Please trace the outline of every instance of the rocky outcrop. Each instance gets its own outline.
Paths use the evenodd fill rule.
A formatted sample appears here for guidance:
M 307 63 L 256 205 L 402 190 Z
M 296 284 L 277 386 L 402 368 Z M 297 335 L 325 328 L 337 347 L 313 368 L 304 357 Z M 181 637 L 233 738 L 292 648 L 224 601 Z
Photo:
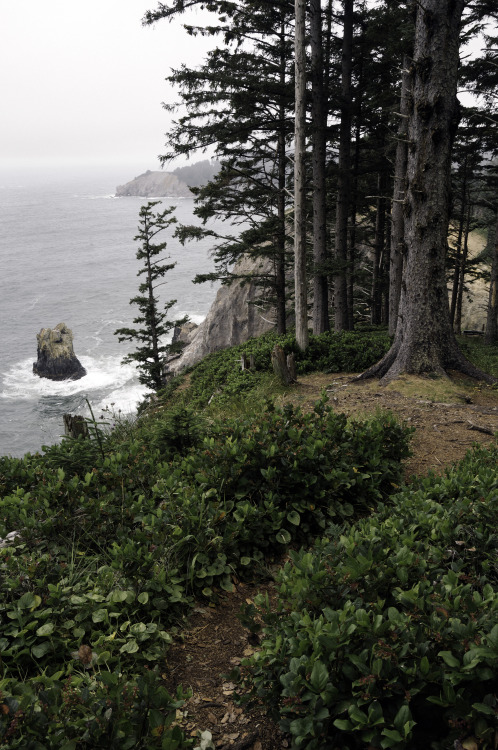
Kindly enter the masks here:
M 258 302 L 261 290 L 254 282 L 244 279 L 244 281 L 238 280 L 221 287 L 205 319 L 190 335 L 190 341 L 178 359 L 168 362 L 166 375 L 175 374 L 188 367 L 192 366 L 212 352 L 242 343 L 252 337 L 256 337 L 275 328 L 275 314 L 273 309 L 264 306 Z M 248 276 L 267 271 L 263 260 L 256 265 L 253 259 L 244 258 L 234 266 L 234 273 Z
M 116 197 L 137 196 L 149 198 L 156 197 L 192 197 L 192 194 L 187 185 L 174 174 L 165 172 L 148 170 L 144 174 L 140 175 L 129 182 L 116 188 Z
M 86 375 L 86 371 L 74 354 L 73 345 L 73 333 L 64 323 L 60 323 L 53 329 L 43 328 L 37 336 L 38 347 L 37 352 L 37 361 L 33 365 L 33 372 L 41 377 L 53 380 L 76 380 Z
M 175 326 L 172 339 L 172 344 L 189 344 L 195 331 L 199 325 L 191 321 L 189 321 L 181 326 Z

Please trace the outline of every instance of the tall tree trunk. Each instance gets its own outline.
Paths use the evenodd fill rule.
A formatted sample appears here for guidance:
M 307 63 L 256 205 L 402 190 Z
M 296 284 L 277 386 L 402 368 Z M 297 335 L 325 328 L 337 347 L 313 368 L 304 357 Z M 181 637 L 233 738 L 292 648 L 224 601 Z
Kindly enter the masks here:
M 471 212 L 471 208 L 469 204 L 466 217 L 464 239 L 460 265 L 457 301 L 454 325 L 453 327 L 456 334 L 461 334 L 462 318 L 463 294 L 465 285 L 465 277 L 468 254 L 468 239 L 470 231 Z
M 498 343 L 498 203 L 496 207 L 497 211 L 496 221 L 494 229 L 494 237 L 492 240 L 493 256 L 492 261 L 490 285 L 485 340 L 486 344 L 494 344 Z
M 305 0 L 295 0 L 295 136 L 294 191 L 294 243 L 295 265 L 295 300 L 296 340 L 299 348 L 304 351 L 307 347 L 309 339 L 307 313 L 306 247 L 305 194 L 305 152 L 306 142 L 305 138 L 306 116 L 306 61 Z
M 348 225 L 348 219 L 351 200 L 351 143 L 352 97 L 351 81 L 352 73 L 353 17 L 353 0 L 344 0 L 342 62 L 341 72 L 342 82 L 342 92 L 339 149 L 338 177 L 336 219 L 335 254 L 337 269 L 334 278 L 334 299 L 335 331 L 349 330 L 347 302 Z
M 414 62 L 413 106 L 410 114 L 408 136 L 410 144 L 408 158 L 405 224 L 406 258 L 399 311 L 399 320 L 393 345 L 384 358 L 359 377 L 363 378 L 379 375 L 389 380 L 403 373 L 446 375 L 446 369 L 457 369 L 471 376 L 493 382 L 494 378 L 482 372 L 465 359 L 459 349 L 450 322 L 448 297 L 445 274 L 445 262 L 449 216 L 449 200 L 451 145 L 458 121 L 458 103 L 456 97 L 460 26 L 465 0 L 425 0 L 417 5 Z
M 357 210 L 359 169 L 361 142 L 361 129 L 363 121 L 362 114 L 362 103 L 360 97 L 356 104 L 354 135 L 354 149 L 352 163 L 351 204 L 350 211 L 349 234 L 347 256 L 348 260 L 347 265 L 347 300 L 348 330 L 354 330 L 354 293 L 356 249 Z M 361 91 L 363 87 L 363 58 L 359 60 L 358 83 L 358 90 Z
M 408 144 L 407 139 L 411 92 L 411 74 L 409 57 L 405 56 L 403 60 L 402 79 L 400 105 L 400 120 L 397 133 L 397 140 L 395 162 L 393 199 L 391 214 L 390 272 L 389 301 L 389 333 L 392 337 L 396 331 L 403 270 L 403 260 L 405 255 L 404 232 L 404 205 L 406 194 L 406 178 L 408 151 Z
M 386 211 L 385 184 L 387 175 L 379 173 L 377 181 L 377 196 L 375 234 L 371 299 L 371 320 L 372 324 L 377 325 L 381 323 L 382 313 L 382 271 L 385 240 Z
M 286 115 L 285 106 L 282 101 L 279 107 L 279 121 L 277 141 L 278 183 L 277 207 L 278 235 L 276 239 L 277 253 L 275 265 L 276 313 L 277 333 L 286 334 L 286 283 L 285 272 L 286 240 L 286 202 L 285 198 L 286 178 Z M 284 88 L 286 77 L 286 66 L 285 43 L 286 36 L 285 17 L 285 10 L 282 9 L 281 17 L 280 42 L 281 47 L 279 81 L 280 85 Z
M 324 86 L 324 72 L 321 0 L 310 0 L 310 33 L 311 55 L 312 105 L 312 124 L 311 128 L 313 183 L 313 260 L 314 264 L 313 283 L 313 334 L 319 334 L 329 329 L 328 298 L 328 280 L 326 271 L 327 251 L 326 207 L 326 182 L 325 177 L 326 155 L 326 130 L 327 110 Z
M 450 307 L 450 318 L 452 325 L 454 325 L 456 308 L 457 306 L 458 292 L 460 284 L 460 277 L 462 250 L 462 243 L 465 220 L 465 216 L 467 199 L 467 152 L 464 158 L 464 169 L 460 199 L 461 201 L 460 207 L 458 232 L 455 255 L 455 265 L 453 279 L 452 291 Z M 456 333 L 459 330 L 455 329 Z
M 391 225 L 386 216 L 385 241 L 385 249 L 382 261 L 381 270 L 381 276 L 382 282 L 381 286 L 382 302 L 382 310 L 381 323 L 386 326 L 388 326 L 389 320 L 389 290 L 390 280 L 389 276 L 390 266 L 391 236 Z

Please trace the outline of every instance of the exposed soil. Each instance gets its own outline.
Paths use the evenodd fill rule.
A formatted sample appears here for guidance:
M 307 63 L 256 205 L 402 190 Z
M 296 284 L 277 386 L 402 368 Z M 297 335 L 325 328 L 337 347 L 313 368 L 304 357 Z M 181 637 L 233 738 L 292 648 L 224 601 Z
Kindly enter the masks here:
M 416 429 L 411 442 L 413 454 L 405 463 L 407 482 L 412 475 L 423 475 L 431 471 L 441 473 L 446 466 L 461 459 L 474 443 L 488 444 L 494 440 L 493 433 L 498 432 L 498 391 L 456 375 L 449 381 L 406 376 L 382 387 L 377 381 L 353 382 L 350 374 L 313 374 L 302 378 L 281 400 L 299 403 L 303 409 L 311 408 L 325 389 L 335 410 L 360 418 L 387 409 Z M 247 633 L 236 616 L 245 601 L 252 599 L 258 590 L 236 581 L 234 594 L 225 594 L 218 607 L 200 606 L 194 611 L 188 628 L 172 646 L 168 655 L 167 684 L 172 689 L 179 684 L 192 689 L 192 697 L 176 717 L 188 735 L 195 737 L 199 731 L 210 730 L 216 748 L 236 750 L 275 750 L 290 747 L 290 742 L 269 719 L 262 708 L 242 709 L 232 700 L 235 687 L 228 674 L 245 657 L 254 651 Z M 272 592 L 272 585 L 259 588 Z

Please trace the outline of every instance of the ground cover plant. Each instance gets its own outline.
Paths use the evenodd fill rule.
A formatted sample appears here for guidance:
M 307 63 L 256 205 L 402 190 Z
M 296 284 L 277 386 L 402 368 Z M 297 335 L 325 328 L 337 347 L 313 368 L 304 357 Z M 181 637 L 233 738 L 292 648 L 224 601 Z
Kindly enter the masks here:
M 226 405 L 232 399 L 247 396 L 249 392 L 254 391 L 263 377 L 272 375 L 271 353 L 276 344 L 280 345 L 286 354 L 294 353 L 298 375 L 314 371 L 335 372 L 360 372 L 373 364 L 389 350 L 390 342 L 387 332 L 382 330 L 359 331 L 335 333 L 329 332 L 316 336 L 310 336 L 309 346 L 304 353 L 298 348 L 293 334 L 282 336 L 272 333 L 268 333 L 238 346 L 210 354 L 192 369 L 188 391 L 188 402 L 191 406 L 204 407 L 212 400 L 217 405 Z M 247 358 L 254 356 L 255 370 L 241 370 L 238 362 L 244 354 Z
M 279 718 L 283 729 L 292 735 L 292 746 L 302 748 L 421 748 L 495 748 L 498 725 L 498 568 L 496 562 L 498 543 L 498 480 L 496 474 L 497 444 L 487 449 L 477 448 L 441 478 L 432 475 L 381 504 L 373 514 L 346 527 L 332 526 L 312 551 L 293 552 L 279 577 L 279 609 L 272 613 L 264 598 L 247 607 L 243 617 L 257 632 L 265 622 L 261 652 L 243 663 L 242 675 L 259 700 L 264 700 Z
M 0 747 L 45 748 L 175 748 L 189 745 L 173 718 L 184 694 L 168 694 L 161 685 L 169 641 L 196 597 L 215 601 L 219 591 L 232 589 L 232 576 L 253 577 L 290 545 L 306 542 L 332 518 L 348 518 L 368 512 L 400 482 L 401 460 L 407 453 L 409 432 L 387 414 L 353 425 L 322 401 L 308 415 L 291 406 L 281 410 L 270 406 L 258 415 L 237 420 L 208 421 L 181 407 L 142 422 L 140 429 L 107 435 L 94 426 L 95 439 L 70 441 L 22 459 L 0 458 L 0 538 L 9 540 L 0 550 L 0 646 L 2 654 L 0 685 Z

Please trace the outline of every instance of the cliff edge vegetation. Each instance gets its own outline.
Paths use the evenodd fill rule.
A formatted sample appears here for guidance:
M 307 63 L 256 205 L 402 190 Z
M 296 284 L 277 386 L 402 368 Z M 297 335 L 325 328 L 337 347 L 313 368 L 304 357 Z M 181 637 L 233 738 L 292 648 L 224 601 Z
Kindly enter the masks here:
M 0 543 L 1 613 L 0 748 L 117 748 L 302 747 L 419 747 L 427 741 L 430 714 L 433 747 L 451 748 L 456 741 L 491 749 L 496 728 L 495 674 L 498 660 L 496 556 L 496 446 L 492 433 L 498 428 L 496 389 L 460 379 L 456 384 L 419 378 L 384 388 L 352 381 L 343 371 L 359 371 L 390 343 L 382 331 L 314 337 L 306 356 L 297 355 L 298 382 L 287 389 L 277 383 L 268 363 L 276 340 L 288 353 L 296 347 L 292 338 L 271 334 L 210 356 L 167 386 L 133 423 L 109 412 L 88 424 L 91 439 L 68 440 L 22 459 L 0 458 Z M 442 443 L 445 422 L 468 432 L 485 442 L 447 472 L 412 477 L 405 487 L 406 461 L 419 429 L 435 425 Z M 244 604 L 245 644 L 223 630 L 229 604 Z M 468 355 L 497 372 L 497 352 L 470 341 Z M 402 421 L 373 405 L 390 403 L 405 410 Z M 236 360 L 253 354 L 254 370 L 242 370 Z M 265 585 L 269 595 L 254 599 L 252 585 Z M 237 703 L 237 695 L 255 701 L 256 709 Z M 230 678 L 220 676 L 221 662 L 234 669 Z M 276 577 L 278 596 L 264 582 Z

